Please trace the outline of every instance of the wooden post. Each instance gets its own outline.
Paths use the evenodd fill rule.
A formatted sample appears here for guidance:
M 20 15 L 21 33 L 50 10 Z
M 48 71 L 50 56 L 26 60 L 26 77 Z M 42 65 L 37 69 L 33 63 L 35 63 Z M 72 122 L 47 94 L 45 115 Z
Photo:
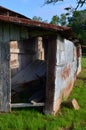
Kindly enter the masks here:
M 48 50 L 47 65 L 47 79 L 46 83 L 47 81 L 46 86 L 46 96 L 45 107 L 45 111 L 44 109 L 45 114 L 54 114 L 53 107 L 54 109 L 54 100 L 55 86 L 55 73 L 56 59 L 56 48 L 57 40 L 56 42 L 57 37 L 55 36 L 51 36 L 50 38 L 49 36 L 48 43 Z
M 10 51 L 9 42 L 0 42 L 0 111 L 3 112 L 9 112 L 10 110 L 10 106 L 11 94 L 10 90 L 11 86 L 10 75 Z

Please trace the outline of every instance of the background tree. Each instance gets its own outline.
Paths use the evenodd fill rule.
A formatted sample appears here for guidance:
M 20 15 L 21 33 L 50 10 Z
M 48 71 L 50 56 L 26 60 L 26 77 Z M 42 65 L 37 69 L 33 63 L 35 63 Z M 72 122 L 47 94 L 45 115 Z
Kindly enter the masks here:
M 39 15 L 38 17 L 36 16 L 35 16 L 31 19 L 37 21 L 42 21 L 42 19 Z
M 59 22 L 61 26 L 65 26 L 67 23 L 66 19 L 66 15 L 65 14 L 61 14 Z
M 75 9 L 77 9 L 79 7 L 81 7 L 86 4 L 86 0 L 76 0 L 76 8 Z M 63 0 L 45 0 L 45 4 L 47 4 L 56 3 L 60 1 L 65 1 Z
M 81 10 L 83 11 L 75 11 L 73 14 L 73 16 L 68 18 L 69 25 L 68 26 L 72 27 L 73 31 L 77 34 L 78 38 L 82 39 L 83 40 L 83 44 L 86 45 L 86 10 Z M 86 51 L 86 50 L 82 50 L 84 51 Z M 86 53 L 86 52 L 85 52 L 85 53 Z
M 59 15 L 61 16 L 54 15 L 51 19 L 50 25 L 51 24 L 64 26 L 67 24 L 66 18 L 66 15 L 64 14 Z
M 31 19 L 33 20 L 43 22 L 48 23 L 48 21 L 47 20 L 43 20 L 40 16 L 35 16 Z
M 50 24 L 53 24 L 58 25 L 59 23 L 59 16 L 55 15 L 51 18 L 51 20 Z

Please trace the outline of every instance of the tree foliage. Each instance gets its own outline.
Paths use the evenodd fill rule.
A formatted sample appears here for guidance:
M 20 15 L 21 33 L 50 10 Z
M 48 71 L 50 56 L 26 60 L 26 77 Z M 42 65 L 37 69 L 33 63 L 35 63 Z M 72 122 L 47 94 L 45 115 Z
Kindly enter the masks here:
M 51 20 L 50 24 L 53 24 L 58 25 L 59 23 L 59 17 L 56 15 L 54 15 Z
M 64 26 L 67 24 L 66 19 L 66 15 L 64 14 L 59 15 L 61 16 L 54 15 L 51 19 L 50 25 L 51 24 Z
M 65 1 L 63 0 L 45 0 L 45 4 L 49 4 L 58 2 L 59 1 Z
M 70 25 L 74 31 L 74 32 L 78 34 L 79 38 L 81 38 L 85 36 L 86 38 L 86 10 L 81 10 L 83 11 L 76 11 L 72 14 L 74 15 L 68 19 L 69 23 L 69 27 Z M 83 35 L 82 36 L 82 34 L 83 34 Z
M 48 23 L 48 21 L 47 20 L 43 20 L 40 16 L 35 16 L 31 19 L 33 20 L 43 22 Z
M 37 21 L 42 21 L 42 19 L 39 15 L 39 17 L 35 16 L 31 19 Z
M 73 16 L 68 19 L 69 22 L 69 26 L 72 27 L 73 31 L 77 34 L 78 38 L 80 38 L 81 40 L 83 40 L 83 44 L 86 45 L 86 10 L 82 10 L 82 11 L 76 11 L 73 13 Z M 86 51 L 86 50 L 85 50 Z M 85 53 L 86 53 L 86 52 Z
M 65 14 L 61 14 L 60 18 L 60 22 L 59 20 L 61 26 L 63 26 L 67 24 L 66 17 L 66 15 Z
M 75 9 L 77 9 L 78 7 L 82 7 L 85 3 L 86 5 L 86 0 L 76 0 L 77 4 Z M 63 0 L 45 0 L 45 4 L 47 4 L 56 3 L 60 1 L 65 1 Z

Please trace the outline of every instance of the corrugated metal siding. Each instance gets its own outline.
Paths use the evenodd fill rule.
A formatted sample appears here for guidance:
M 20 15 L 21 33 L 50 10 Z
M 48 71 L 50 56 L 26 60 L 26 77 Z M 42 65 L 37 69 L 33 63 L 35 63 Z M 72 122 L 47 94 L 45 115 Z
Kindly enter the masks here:
M 29 38 L 28 31 L 28 29 L 24 27 L 19 27 L 19 26 L 7 23 L 4 23 L 0 22 L 0 41 L 7 42 L 8 40 L 8 43 L 11 39 L 11 41 L 14 40 L 27 39 Z
M 60 98 L 66 98 L 69 94 L 71 90 L 73 85 L 74 79 L 77 69 L 77 65 L 76 52 L 76 48 L 72 42 L 68 40 L 64 39 L 63 39 L 60 37 L 58 37 L 57 44 L 57 52 L 56 57 L 57 61 L 56 65 L 55 84 L 55 88 L 54 103 L 54 111 L 56 111 L 56 108 L 57 110 L 60 104 L 62 99 Z M 58 47 L 62 44 L 63 44 L 63 48 L 60 48 Z M 59 43 L 60 45 L 58 45 Z

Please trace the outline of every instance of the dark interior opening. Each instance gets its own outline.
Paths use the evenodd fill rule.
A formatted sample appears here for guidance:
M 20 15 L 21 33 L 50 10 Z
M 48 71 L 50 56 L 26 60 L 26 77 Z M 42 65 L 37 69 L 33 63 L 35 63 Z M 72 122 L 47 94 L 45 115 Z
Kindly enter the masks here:
M 38 38 L 23 39 L 25 40 L 15 41 L 10 41 L 10 58 L 11 76 L 11 103 L 29 103 L 34 104 L 36 103 L 45 102 L 46 80 L 47 62 L 48 47 L 48 43 L 43 41 L 42 37 L 36 37 Z

